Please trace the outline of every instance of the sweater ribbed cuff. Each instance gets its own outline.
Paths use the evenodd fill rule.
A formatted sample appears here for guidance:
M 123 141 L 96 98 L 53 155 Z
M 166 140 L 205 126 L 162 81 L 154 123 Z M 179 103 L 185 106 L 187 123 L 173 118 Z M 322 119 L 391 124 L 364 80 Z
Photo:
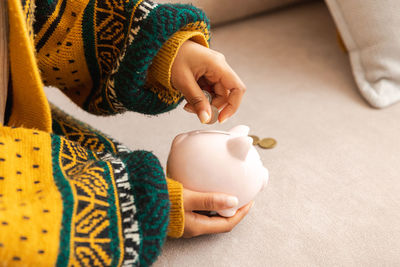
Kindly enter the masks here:
M 149 70 L 149 81 L 147 82 L 153 83 L 155 80 L 163 86 L 169 90 L 175 91 L 171 83 L 171 73 L 172 65 L 177 54 L 179 49 L 185 41 L 189 40 L 189 39 L 202 45 L 206 47 L 209 47 L 207 40 L 203 33 L 195 31 L 178 31 L 169 39 L 163 45 L 153 60 L 152 65 Z
M 170 213 L 168 229 L 168 237 L 178 238 L 182 236 L 184 231 L 184 226 L 185 222 L 184 217 L 183 194 L 183 188 L 182 184 L 178 182 L 171 179 L 167 178 L 167 183 L 169 195 L 170 202 L 171 204 L 170 209 Z

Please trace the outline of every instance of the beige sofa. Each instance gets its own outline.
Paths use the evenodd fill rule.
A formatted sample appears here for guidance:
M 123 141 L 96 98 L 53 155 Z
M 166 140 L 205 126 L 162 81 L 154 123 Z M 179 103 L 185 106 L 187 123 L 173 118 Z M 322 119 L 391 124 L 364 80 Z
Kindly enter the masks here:
M 278 145 L 273 150 L 258 150 L 264 163 L 270 171 L 270 181 L 265 190 L 258 196 L 254 207 L 246 218 L 230 233 L 188 239 L 168 240 L 155 266 L 380 266 L 400 266 L 400 104 L 382 110 L 372 109 L 360 96 L 353 79 L 347 56 L 337 45 L 335 26 L 327 9 L 323 2 L 305 2 L 235 22 L 227 23 L 213 29 L 212 47 L 225 54 L 228 61 L 246 83 L 248 90 L 238 113 L 223 125 L 203 126 L 190 114 L 183 111 L 181 105 L 177 110 L 154 118 L 132 113 L 110 118 L 99 118 L 80 111 L 62 95 L 54 90 L 48 90 L 49 98 L 66 110 L 126 144 L 133 149 L 144 149 L 153 151 L 165 166 L 171 140 L 177 133 L 204 128 L 226 130 L 238 124 L 249 124 L 252 133 L 264 137 L 270 136 L 277 139 Z M 210 13 L 213 18 L 219 20 L 218 13 Z M 219 23 L 225 22 L 231 18 L 224 17 Z M 258 5 L 263 1 L 247 1 Z M 234 18 L 250 15 L 241 13 Z

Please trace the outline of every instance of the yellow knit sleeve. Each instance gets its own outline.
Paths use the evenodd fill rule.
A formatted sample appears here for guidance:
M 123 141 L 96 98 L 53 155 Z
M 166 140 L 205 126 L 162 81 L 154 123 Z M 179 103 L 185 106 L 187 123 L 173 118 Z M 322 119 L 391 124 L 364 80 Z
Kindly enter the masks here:
M 157 87 L 160 87 L 160 84 L 166 90 L 171 91 L 175 94 L 180 94 L 173 87 L 170 80 L 171 76 L 171 71 L 174 60 L 177 55 L 179 49 L 186 40 L 191 40 L 200 44 L 206 47 L 209 47 L 206 37 L 202 32 L 196 31 L 178 31 L 166 42 L 164 43 L 162 47 L 157 54 L 152 63 L 149 69 L 147 84 Z
M 167 178 L 167 183 L 169 194 L 169 198 L 171 203 L 170 210 L 170 218 L 168 228 L 168 237 L 178 238 L 182 236 L 184 231 L 184 224 L 185 224 L 183 200 L 183 188 L 182 184 L 178 182 L 171 179 Z
M 28 129 L 4 127 L 0 125 L 0 248 L 0 265 L 21 266 L 52 266 L 56 265 L 58 255 L 64 248 L 60 248 L 60 235 L 63 217 L 63 204 L 62 195 L 58 187 L 57 180 L 53 175 L 51 135 L 45 132 Z

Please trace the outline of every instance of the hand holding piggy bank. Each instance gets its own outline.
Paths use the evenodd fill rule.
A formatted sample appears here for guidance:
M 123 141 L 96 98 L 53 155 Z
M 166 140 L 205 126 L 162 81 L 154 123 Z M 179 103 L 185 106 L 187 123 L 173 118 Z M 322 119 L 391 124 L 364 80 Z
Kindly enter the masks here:
M 237 197 L 239 201 L 238 206 L 231 209 L 217 211 L 219 215 L 226 217 L 230 217 L 234 215 L 238 209 L 249 203 L 266 184 L 268 180 L 268 170 L 263 166 L 258 153 L 252 144 L 252 139 L 248 137 L 249 127 L 241 125 L 235 127 L 228 132 L 204 130 L 194 131 L 176 136 L 172 144 L 167 164 L 167 176 L 181 182 L 185 188 L 195 191 L 202 192 L 216 192 L 229 194 Z

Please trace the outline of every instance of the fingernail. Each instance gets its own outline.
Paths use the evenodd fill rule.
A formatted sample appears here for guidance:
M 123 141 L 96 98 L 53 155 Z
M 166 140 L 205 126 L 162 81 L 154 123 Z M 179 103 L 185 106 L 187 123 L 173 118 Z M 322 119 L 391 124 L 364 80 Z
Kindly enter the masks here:
M 220 124 L 221 124 L 225 123 L 227 120 L 227 118 L 226 118 L 222 120 L 221 119 Z
M 238 201 L 239 202 L 237 197 L 229 196 L 231 197 L 227 197 L 226 199 L 226 203 L 227 207 L 231 207 L 229 208 L 236 207 L 238 205 Z
M 198 116 L 201 122 L 201 123 L 205 124 L 206 123 L 210 120 L 210 115 L 205 111 L 201 111 Z
M 251 204 L 249 209 L 250 209 L 254 206 L 255 202 L 253 200 L 252 204 Z

